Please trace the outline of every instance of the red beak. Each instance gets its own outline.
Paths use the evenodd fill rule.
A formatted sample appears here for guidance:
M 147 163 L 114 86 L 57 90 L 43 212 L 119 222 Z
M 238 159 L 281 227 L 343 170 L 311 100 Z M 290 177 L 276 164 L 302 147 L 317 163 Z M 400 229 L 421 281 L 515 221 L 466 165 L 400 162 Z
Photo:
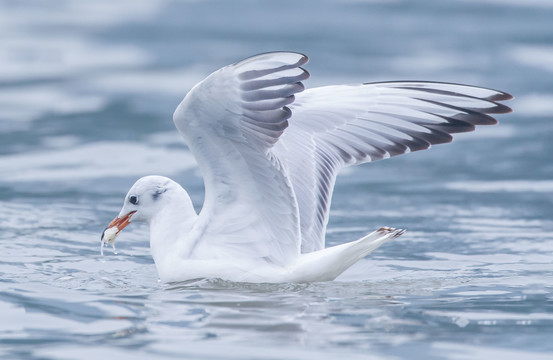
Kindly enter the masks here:
M 130 220 L 132 216 L 136 211 L 132 211 L 127 214 L 121 218 L 116 217 L 116 218 L 111 221 L 107 228 L 110 228 L 117 225 L 118 231 L 120 231 L 126 227 L 130 222 Z
M 121 218 L 117 217 L 110 222 L 102 234 L 102 240 L 104 239 L 104 235 L 107 229 L 109 229 L 113 227 L 117 227 L 117 232 L 115 236 L 129 224 L 132 216 L 136 211 L 132 211 L 122 217 Z

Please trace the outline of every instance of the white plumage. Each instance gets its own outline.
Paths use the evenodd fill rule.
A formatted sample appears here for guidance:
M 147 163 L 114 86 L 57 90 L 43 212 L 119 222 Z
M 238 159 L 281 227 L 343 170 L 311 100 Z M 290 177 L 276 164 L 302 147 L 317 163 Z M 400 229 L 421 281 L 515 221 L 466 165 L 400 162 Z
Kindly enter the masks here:
M 200 213 L 196 214 L 186 191 L 172 180 L 158 176 L 148 176 L 137 181 L 130 190 L 119 215 L 105 231 L 117 227 L 118 232 L 131 221 L 147 221 L 150 225 L 150 245 L 160 278 L 165 281 L 179 281 L 197 278 L 214 277 L 237 281 L 264 282 L 295 282 L 332 280 L 350 266 L 386 241 L 402 234 L 403 230 L 382 228 L 356 241 L 324 249 L 324 240 L 331 198 L 337 172 L 342 168 L 427 148 L 431 145 L 452 141 L 451 133 L 473 131 L 475 126 L 497 123 L 489 114 L 510 112 L 509 108 L 497 102 L 512 98 L 501 91 L 463 85 L 427 82 L 394 82 L 320 87 L 304 91 L 302 82 L 310 76 L 302 67 L 308 60 L 305 55 L 288 52 L 276 52 L 258 55 L 216 71 L 189 92 L 174 113 L 174 122 L 197 160 L 205 182 L 205 201 Z

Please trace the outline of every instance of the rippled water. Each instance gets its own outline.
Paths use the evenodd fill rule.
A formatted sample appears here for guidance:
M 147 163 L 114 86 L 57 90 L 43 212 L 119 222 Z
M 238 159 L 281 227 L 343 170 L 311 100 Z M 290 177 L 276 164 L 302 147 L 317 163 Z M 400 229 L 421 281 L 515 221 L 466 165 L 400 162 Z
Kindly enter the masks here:
M 328 1 L 314 2 L 134 1 L 61 1 L 45 2 L 0 0 L 0 358 L 5 359 L 150 359 L 154 358 L 251 359 L 347 358 L 550 359 L 553 355 L 553 118 L 553 6 L 549 0 L 515 1 Z M 311 57 L 309 86 L 336 83 L 413 79 L 462 82 L 502 89 L 515 95 L 513 114 L 500 117 L 501 125 L 458 136 L 453 144 L 348 170 L 338 180 L 328 234 L 329 245 L 353 240 L 381 226 L 408 228 L 408 232 L 353 267 L 333 283 L 257 285 L 208 280 L 178 284 L 159 283 L 149 251 L 147 227 L 132 224 L 120 237 L 117 256 L 109 250 L 100 258 L 98 236 L 118 211 L 125 193 L 138 177 L 149 174 L 169 175 L 186 186 L 198 207 L 203 199 L 202 181 L 171 120 L 172 111 L 192 85 L 217 68 L 253 54 L 273 50 L 303 51 Z

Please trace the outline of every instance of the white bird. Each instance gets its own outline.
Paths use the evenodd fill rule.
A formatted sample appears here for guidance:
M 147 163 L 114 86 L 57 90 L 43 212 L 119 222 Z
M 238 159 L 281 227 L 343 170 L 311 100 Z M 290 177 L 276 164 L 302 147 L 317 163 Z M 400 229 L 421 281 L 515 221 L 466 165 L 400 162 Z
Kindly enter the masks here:
M 309 59 L 303 54 L 288 52 L 273 52 L 254 56 L 214 72 L 192 89 L 176 109 L 172 119 L 199 164 L 205 183 L 205 200 L 199 215 L 195 211 L 189 195 L 179 184 L 166 177 L 148 176 L 139 179 L 129 191 L 119 214 L 108 226 L 102 236 L 102 244 L 113 244 L 120 231 L 132 221 L 148 222 L 150 229 L 150 248 L 160 279 L 169 282 L 201 278 L 215 278 L 247 282 L 304 282 L 333 280 L 350 266 L 389 240 L 401 235 L 404 231 L 384 227 L 356 241 L 325 248 L 325 235 L 331 198 L 337 173 L 342 168 L 428 148 L 433 144 L 450 142 L 452 133 L 472 131 L 476 125 L 489 125 L 498 123 L 489 114 L 507 113 L 512 110 L 497 102 L 513 98 L 509 94 L 491 89 L 448 83 L 409 81 L 327 86 L 304 90 L 302 82 L 310 76 L 302 67 Z

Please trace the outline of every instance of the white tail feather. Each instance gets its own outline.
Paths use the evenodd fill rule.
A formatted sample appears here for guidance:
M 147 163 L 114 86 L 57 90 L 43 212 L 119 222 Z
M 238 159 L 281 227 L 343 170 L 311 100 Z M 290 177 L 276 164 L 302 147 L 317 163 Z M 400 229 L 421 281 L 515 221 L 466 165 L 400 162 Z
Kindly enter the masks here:
M 384 243 L 400 236 L 406 231 L 404 230 L 384 227 L 373 232 L 358 240 L 351 242 L 327 248 L 314 252 L 302 254 L 293 272 L 295 276 L 294 282 L 327 281 L 333 280 L 356 262 L 375 250 Z

